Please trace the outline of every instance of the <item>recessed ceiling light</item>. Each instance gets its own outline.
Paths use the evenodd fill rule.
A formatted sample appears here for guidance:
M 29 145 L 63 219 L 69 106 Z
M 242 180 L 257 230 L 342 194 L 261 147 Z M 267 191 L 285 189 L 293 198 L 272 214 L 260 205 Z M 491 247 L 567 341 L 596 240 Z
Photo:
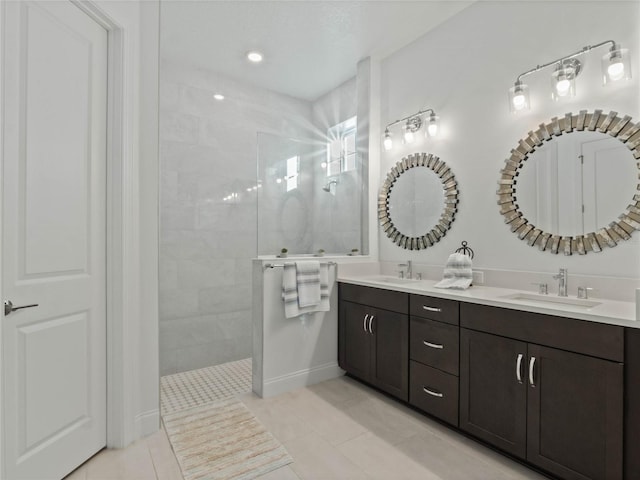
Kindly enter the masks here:
M 258 63 L 262 62 L 264 57 L 263 54 L 257 51 L 251 51 L 247 53 L 247 59 L 252 62 L 254 63 Z
M 216 100 L 221 101 L 225 99 L 225 96 L 223 94 L 217 93 L 213 95 L 213 98 Z

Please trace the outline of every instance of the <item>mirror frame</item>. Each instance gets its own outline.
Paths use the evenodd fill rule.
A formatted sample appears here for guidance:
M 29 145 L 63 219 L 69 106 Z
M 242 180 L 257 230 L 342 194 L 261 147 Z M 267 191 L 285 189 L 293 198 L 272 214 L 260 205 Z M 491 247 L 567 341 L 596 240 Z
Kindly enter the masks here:
M 529 132 L 527 137 L 520 139 L 516 148 L 511 150 L 511 156 L 505 160 L 505 166 L 501 169 L 497 193 L 500 212 L 511 231 L 530 246 L 538 246 L 540 251 L 548 251 L 554 254 L 562 252 L 566 255 L 578 254 L 584 255 L 590 252 L 601 252 L 604 247 L 615 247 L 618 242 L 631 239 L 632 232 L 640 230 L 640 123 L 634 124 L 630 116 L 619 117 L 617 112 L 612 111 L 605 115 L 599 109 L 590 114 L 587 110 L 582 110 L 577 114 L 566 113 L 563 118 L 553 117 L 550 123 L 540 124 L 538 130 Z M 617 139 L 630 150 L 636 161 L 639 182 L 636 188 L 639 192 L 634 195 L 624 212 L 607 226 L 583 235 L 571 236 L 562 236 L 543 231 L 532 224 L 524 217 L 517 204 L 516 191 L 517 178 L 529 155 L 546 142 L 561 135 L 584 130 L 605 133 Z
M 392 167 L 381 187 L 378 197 L 378 214 L 379 222 L 386 235 L 396 244 L 404 249 L 415 250 L 422 250 L 434 245 L 443 237 L 450 228 L 457 212 L 458 196 L 458 185 L 453 173 L 446 163 L 433 154 L 421 153 L 416 153 L 404 157 Z M 424 167 L 433 171 L 440 179 L 443 185 L 444 193 L 444 201 L 442 214 L 434 227 L 423 235 L 415 237 L 406 236 L 393 225 L 389 210 L 389 197 L 395 183 L 402 173 L 416 167 Z

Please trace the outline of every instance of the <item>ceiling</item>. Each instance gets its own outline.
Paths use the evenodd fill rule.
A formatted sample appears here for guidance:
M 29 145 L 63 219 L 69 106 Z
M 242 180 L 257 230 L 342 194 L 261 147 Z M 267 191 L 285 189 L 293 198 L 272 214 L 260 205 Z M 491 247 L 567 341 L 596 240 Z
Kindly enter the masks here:
M 313 101 L 355 75 L 357 62 L 368 56 L 383 58 L 411 42 L 468 6 L 472 1 L 438 0 L 398 1 L 394 0 L 342 1 L 275 1 L 161 0 L 161 55 L 163 59 L 214 71 L 245 81 L 257 86 L 305 100 Z M 265 61 L 257 65 L 248 63 L 244 57 L 247 52 L 255 49 L 265 54 Z

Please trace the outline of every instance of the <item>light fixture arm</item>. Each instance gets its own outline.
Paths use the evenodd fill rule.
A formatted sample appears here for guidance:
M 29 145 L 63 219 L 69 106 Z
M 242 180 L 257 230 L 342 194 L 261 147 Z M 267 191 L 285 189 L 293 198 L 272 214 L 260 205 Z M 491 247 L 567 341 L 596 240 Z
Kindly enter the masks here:
M 616 42 L 612 40 L 607 40 L 594 45 L 588 45 L 577 51 L 568 55 L 566 55 L 550 62 L 535 67 L 517 76 L 516 84 L 521 84 L 521 79 L 526 76 L 539 71 L 547 67 L 558 64 L 561 64 L 565 61 L 571 59 L 588 52 L 596 48 L 609 44 L 611 44 L 611 51 L 615 50 L 617 46 Z
M 424 114 L 429 113 L 432 115 L 435 115 L 435 111 L 430 108 L 426 108 L 428 109 L 421 110 L 416 113 L 395 121 L 388 124 L 387 125 L 385 129 L 388 130 L 388 128 L 398 124 L 400 123 L 407 122 L 407 121 L 420 116 Z

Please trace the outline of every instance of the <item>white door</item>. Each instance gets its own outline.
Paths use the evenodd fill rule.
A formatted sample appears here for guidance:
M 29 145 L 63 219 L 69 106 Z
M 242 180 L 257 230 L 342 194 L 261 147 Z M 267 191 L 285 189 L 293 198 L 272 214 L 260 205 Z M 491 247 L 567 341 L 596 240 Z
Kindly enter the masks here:
M 0 316 L 2 321 L 3 431 L 3 479 L 60 479 L 106 445 L 106 170 L 107 32 L 70 1 L 3 1 L 4 87 L 3 165 L 2 180 L 2 297 L 17 306 L 39 304 Z

